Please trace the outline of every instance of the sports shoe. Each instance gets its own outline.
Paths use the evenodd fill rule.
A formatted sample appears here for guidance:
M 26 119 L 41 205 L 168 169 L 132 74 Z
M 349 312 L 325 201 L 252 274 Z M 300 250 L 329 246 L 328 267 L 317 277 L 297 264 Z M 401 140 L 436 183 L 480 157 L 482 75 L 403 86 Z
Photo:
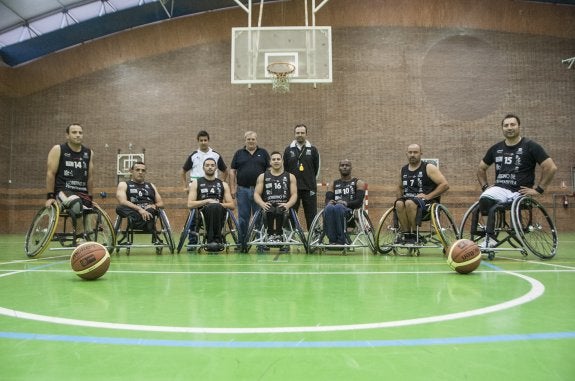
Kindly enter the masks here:
M 495 239 L 488 236 L 486 236 L 486 238 L 482 241 L 480 245 L 478 246 L 483 250 L 496 247 L 498 243 Z

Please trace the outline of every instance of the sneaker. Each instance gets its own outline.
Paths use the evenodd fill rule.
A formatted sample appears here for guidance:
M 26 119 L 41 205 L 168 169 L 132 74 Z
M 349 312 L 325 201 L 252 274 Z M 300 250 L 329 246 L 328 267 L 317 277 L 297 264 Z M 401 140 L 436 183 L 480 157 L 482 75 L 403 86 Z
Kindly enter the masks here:
M 481 250 L 483 250 L 496 247 L 498 243 L 495 239 L 488 236 L 482 241 L 482 242 L 479 246 Z

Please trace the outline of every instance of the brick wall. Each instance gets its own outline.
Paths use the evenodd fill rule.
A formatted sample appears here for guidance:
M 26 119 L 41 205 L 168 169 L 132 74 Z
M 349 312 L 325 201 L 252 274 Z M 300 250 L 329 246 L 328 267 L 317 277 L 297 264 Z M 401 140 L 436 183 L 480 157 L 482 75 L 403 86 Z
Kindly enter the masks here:
M 106 190 L 113 196 L 116 179 L 116 155 L 118 151 L 127 152 L 130 143 L 136 153 L 145 148 L 149 179 L 156 183 L 174 210 L 173 224 L 179 228 L 186 213 L 184 196 L 179 187 L 179 171 L 187 155 L 196 147 L 195 136 L 199 129 L 210 131 L 213 146 L 229 164 L 234 151 L 242 146 L 244 131 L 257 130 L 260 145 L 270 150 L 282 150 L 293 139 L 293 125 L 302 122 L 309 126 L 309 137 L 322 153 L 321 181 L 332 181 L 337 175 L 337 161 L 345 157 L 353 161 L 355 175 L 370 183 L 370 213 L 376 221 L 391 202 L 400 166 L 404 164 L 406 145 L 415 142 L 422 144 L 425 157 L 437 158 L 452 188 L 443 200 L 453 211 L 458 221 L 466 208 L 478 196 L 475 174 L 478 162 L 489 146 L 501 139 L 500 120 L 507 111 L 521 115 L 524 135 L 541 142 L 559 166 L 559 171 L 543 202 L 552 208 L 552 193 L 559 193 L 561 180 L 571 183 L 571 168 L 575 163 L 572 119 L 575 114 L 575 72 L 559 62 L 572 55 L 575 35 L 569 37 L 461 27 L 430 22 L 431 26 L 382 25 L 376 20 L 357 21 L 355 25 L 338 24 L 337 10 L 347 9 L 344 2 L 334 1 L 328 4 L 327 17 L 332 20 L 334 83 L 327 85 L 292 85 L 289 94 L 274 94 L 269 86 L 256 85 L 251 88 L 230 84 L 230 42 L 217 33 L 212 41 L 203 34 L 201 40 L 166 52 L 148 41 L 145 53 L 135 59 L 119 62 L 60 81 L 13 98 L 0 98 L 2 192 L 4 196 L 0 213 L 0 233 L 23 233 L 37 208 L 43 202 L 46 155 L 51 146 L 64 141 L 64 128 L 73 121 L 84 125 L 85 141 L 95 152 L 97 191 Z M 561 230 L 572 229 L 573 212 L 559 207 L 557 217 Z M 84 48 L 62 52 L 76 65 L 82 65 Z M 139 45 L 120 46 L 110 56 L 133 50 Z M 20 76 L 16 83 L 30 90 L 34 75 L 27 84 Z M 47 57 L 45 72 L 57 71 L 47 64 L 56 58 Z M 103 201 L 112 212 L 113 197 Z M 142 35 L 141 29 L 120 35 Z M 182 20 L 175 20 L 172 28 L 181 28 Z M 368 12 L 363 6 L 358 10 L 363 18 Z M 14 75 L 26 73 L 25 69 L 14 69 Z M 484 11 L 494 19 L 500 15 Z M 209 14 L 212 23 L 218 18 Z M 162 26 L 169 30 L 171 22 Z

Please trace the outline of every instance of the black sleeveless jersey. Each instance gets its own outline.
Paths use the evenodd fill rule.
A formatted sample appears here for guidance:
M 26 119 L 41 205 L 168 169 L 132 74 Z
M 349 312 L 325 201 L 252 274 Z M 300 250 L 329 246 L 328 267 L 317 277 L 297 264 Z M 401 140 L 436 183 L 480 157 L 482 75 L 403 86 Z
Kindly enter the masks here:
M 270 170 L 267 170 L 264 174 L 264 189 L 263 193 L 262 198 L 265 202 L 276 203 L 285 203 L 289 200 L 290 196 L 290 176 L 289 172 L 285 171 L 281 174 L 277 176 L 272 175 Z
M 91 157 L 91 150 L 85 146 L 81 146 L 80 152 L 76 152 L 69 148 L 68 143 L 60 144 L 60 158 L 55 180 L 55 192 L 63 191 L 67 191 L 75 193 L 88 193 L 88 183 L 89 165 Z
M 155 204 L 155 191 L 151 184 L 147 182 L 139 183 L 129 180 L 127 184 L 126 194 L 129 201 L 137 205 L 151 204 Z
M 224 188 L 223 183 L 220 179 L 208 180 L 204 177 L 202 177 L 197 179 L 197 200 L 201 200 L 212 199 L 218 200 L 220 203 L 223 202 L 224 196 Z
M 438 186 L 428 177 L 426 169 L 428 163 L 422 161 L 421 164 L 416 170 L 412 171 L 409 170 L 409 165 L 402 166 L 401 174 L 401 178 L 403 190 L 403 197 L 414 197 L 419 193 L 428 194 L 434 190 Z
M 357 184 L 358 178 L 353 178 L 348 181 L 344 181 L 340 179 L 334 181 L 334 199 L 336 202 L 341 200 L 348 203 L 356 199 L 357 188 Z
M 515 192 L 519 190 L 521 186 L 533 187 L 535 180 L 535 170 L 536 164 L 540 164 L 549 157 L 543 148 L 535 142 L 526 138 L 522 138 L 520 142 L 513 146 L 507 146 L 503 140 L 490 148 L 483 159 L 483 162 L 488 165 L 495 163 L 495 185 L 508 189 Z

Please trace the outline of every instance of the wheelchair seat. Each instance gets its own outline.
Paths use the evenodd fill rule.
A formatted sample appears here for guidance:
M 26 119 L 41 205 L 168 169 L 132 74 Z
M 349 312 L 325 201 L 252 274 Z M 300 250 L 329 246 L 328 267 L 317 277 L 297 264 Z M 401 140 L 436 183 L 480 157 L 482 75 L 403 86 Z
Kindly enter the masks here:
M 441 249 L 445 256 L 449 247 L 457 238 L 459 234 L 457 225 L 446 207 L 438 202 L 431 204 L 428 211 L 421 216 L 421 223 L 418 224 L 413 237 L 406 237 L 407 233 L 403 233 L 400 228 L 395 205 L 388 209 L 383 215 L 379 222 L 376 237 L 377 248 L 381 254 L 387 254 L 420 256 L 422 249 Z
M 153 217 L 152 230 L 142 224 L 135 223 L 132 219 L 118 211 L 114 225 L 114 230 L 117 240 L 115 248 L 118 255 L 121 249 L 125 249 L 126 255 L 130 255 L 131 249 L 136 248 L 155 247 L 156 254 L 160 255 L 166 246 L 172 255 L 175 250 L 175 246 L 168 217 L 163 208 L 159 208 Z M 150 243 L 143 243 L 135 238 L 139 235 L 147 235 L 151 236 Z M 159 222 L 159 230 L 158 227 L 158 220 Z
M 519 251 L 524 258 L 530 253 L 542 259 L 550 259 L 556 255 L 558 242 L 557 230 L 554 223 L 544 207 L 539 201 L 528 196 L 521 196 L 510 202 L 495 205 L 494 222 L 494 231 L 490 239 L 495 241 L 492 247 L 481 250 L 490 260 L 494 259 L 496 252 Z M 460 226 L 459 238 L 469 239 L 479 244 L 486 237 L 487 219 L 487 213 L 479 211 L 479 201 L 476 201 L 465 213 Z
M 74 248 L 80 243 L 87 241 L 92 241 L 97 242 L 106 247 L 108 251 L 112 251 L 115 246 L 115 236 L 113 226 L 107 214 L 97 203 L 93 202 L 92 208 L 84 208 L 82 214 L 83 232 L 77 232 L 72 216 L 64 209 L 62 209 L 58 201 L 47 207 L 42 207 L 36 214 L 30 227 L 27 232 L 25 240 L 25 252 L 28 257 L 35 257 L 41 254 L 49 247 L 51 242 L 57 242 L 61 245 L 57 247 L 50 247 L 50 250 L 69 250 Z
M 306 254 L 308 251 L 308 246 L 306 238 L 298 218 L 297 214 L 294 209 L 289 209 L 284 220 L 283 229 L 283 233 L 280 238 L 276 239 L 269 236 L 267 231 L 266 214 L 260 209 L 255 213 L 250 222 L 246 237 L 246 241 L 242 249 L 243 252 L 248 253 L 252 246 L 256 246 L 258 254 L 272 248 L 278 248 L 280 253 L 285 252 L 289 252 L 291 247 L 296 247 L 298 252 L 301 246 Z
M 177 253 L 180 253 L 185 246 L 189 252 L 196 252 L 200 253 L 202 250 L 208 252 L 213 253 L 225 251 L 227 253 L 231 247 L 236 247 L 240 248 L 241 244 L 238 237 L 238 223 L 232 211 L 227 208 L 221 233 L 222 242 L 207 242 L 207 235 L 205 219 L 201 209 L 191 209 L 183 227 L 177 247 Z M 194 236 L 194 242 L 185 244 L 186 242 L 190 236 Z
M 346 243 L 343 245 L 330 244 L 327 236 L 324 230 L 324 213 L 325 209 L 322 209 L 316 216 L 311 224 L 308 236 L 308 244 L 309 252 L 313 253 L 317 252 L 321 253 L 327 250 L 339 251 L 345 254 L 352 252 L 359 248 L 366 248 L 370 250 L 372 254 L 378 253 L 375 241 L 375 230 L 369 218 L 367 211 L 363 208 L 354 209 L 350 215 L 346 217 L 346 221 L 341 222 L 345 224 L 346 234 Z

